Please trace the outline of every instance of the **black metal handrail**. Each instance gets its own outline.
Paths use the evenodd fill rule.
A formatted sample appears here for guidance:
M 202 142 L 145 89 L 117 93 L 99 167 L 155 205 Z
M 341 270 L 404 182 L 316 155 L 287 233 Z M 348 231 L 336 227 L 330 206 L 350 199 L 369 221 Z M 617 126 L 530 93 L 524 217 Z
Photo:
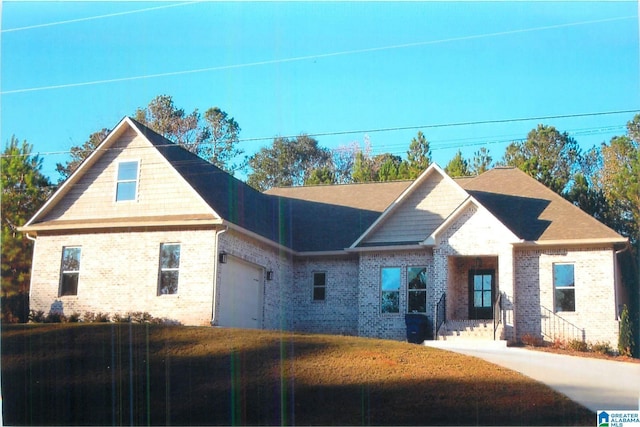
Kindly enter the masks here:
M 499 292 L 494 303 L 493 308 L 493 324 L 494 330 L 493 334 L 494 336 L 494 340 L 496 340 L 496 333 L 498 328 L 502 321 L 502 306 L 501 302 L 502 294 L 503 293 Z
M 442 325 L 446 320 L 446 293 L 443 293 L 441 297 L 436 306 L 436 317 L 435 327 L 436 329 L 435 334 L 435 338 L 437 341 L 439 331 Z
M 585 330 L 579 327 L 567 320 L 561 317 L 552 311 L 541 305 L 541 334 L 553 341 L 557 338 L 580 340 L 585 343 Z

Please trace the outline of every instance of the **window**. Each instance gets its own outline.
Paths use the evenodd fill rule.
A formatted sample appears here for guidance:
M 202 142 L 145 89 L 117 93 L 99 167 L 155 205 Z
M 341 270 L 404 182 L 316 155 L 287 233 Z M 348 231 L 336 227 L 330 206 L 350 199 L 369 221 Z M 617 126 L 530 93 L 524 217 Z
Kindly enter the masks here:
M 426 290 L 427 281 L 426 274 L 426 267 L 409 267 L 407 270 L 408 292 L 408 313 L 426 313 L 426 299 L 427 295 Z
M 59 291 L 60 296 L 77 295 L 81 255 L 81 247 L 63 247 L 61 267 L 60 292 Z
M 556 312 L 560 312 L 575 311 L 575 292 L 574 269 L 574 264 L 553 264 L 553 277 L 555 292 L 555 306 Z
M 315 272 L 313 275 L 313 301 L 324 301 L 326 296 L 326 272 Z
M 180 244 L 171 243 L 173 244 L 161 244 L 160 253 L 160 267 L 158 293 L 159 295 L 172 294 L 177 294 L 178 289 L 180 254 Z
M 401 276 L 401 268 L 382 268 L 381 273 L 381 305 L 382 313 L 399 313 L 399 300 Z
M 126 161 L 118 164 L 116 195 L 116 201 L 127 201 L 136 200 L 137 185 L 138 177 L 138 161 Z

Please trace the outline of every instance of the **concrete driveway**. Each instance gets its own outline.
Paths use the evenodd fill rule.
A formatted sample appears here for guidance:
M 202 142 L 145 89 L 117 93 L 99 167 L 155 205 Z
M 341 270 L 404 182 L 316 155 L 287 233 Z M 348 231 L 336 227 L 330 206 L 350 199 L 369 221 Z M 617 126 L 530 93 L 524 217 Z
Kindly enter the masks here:
M 640 410 L 640 363 L 631 363 L 547 353 L 539 351 L 495 345 L 491 342 L 486 345 L 481 342 L 461 342 L 427 341 L 426 345 L 477 357 L 509 369 L 517 371 L 547 385 L 595 412 L 599 410 Z

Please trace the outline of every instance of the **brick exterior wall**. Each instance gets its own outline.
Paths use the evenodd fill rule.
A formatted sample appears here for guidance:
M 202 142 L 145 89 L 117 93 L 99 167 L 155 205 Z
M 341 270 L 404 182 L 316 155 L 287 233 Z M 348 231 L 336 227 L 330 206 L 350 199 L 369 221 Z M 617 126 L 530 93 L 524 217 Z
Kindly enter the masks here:
M 265 272 L 273 270 L 273 279 L 267 281 L 265 276 L 263 299 L 263 328 L 277 330 L 293 330 L 293 312 L 291 302 L 293 290 L 293 261 L 290 255 L 277 249 L 272 246 L 247 237 L 233 230 L 220 234 L 218 252 L 223 252 L 241 259 L 258 267 L 262 267 Z M 227 265 L 221 264 L 218 273 L 218 284 L 222 279 L 222 270 Z M 220 298 L 216 298 L 216 305 L 223 303 Z
M 358 336 L 375 337 L 398 340 L 406 340 L 406 329 L 404 315 L 407 311 L 408 304 L 407 287 L 407 267 L 427 266 L 427 315 L 433 323 L 435 304 L 440 295 L 434 292 L 434 281 L 433 258 L 430 250 L 426 248 L 422 251 L 365 252 L 360 255 L 359 269 L 358 320 Z M 399 313 L 382 313 L 381 306 L 381 271 L 383 267 L 401 267 L 400 308 Z
M 468 270 L 464 269 L 468 261 L 464 259 L 480 257 L 485 262 L 493 266 L 497 262 L 496 276 L 497 290 L 503 294 L 502 298 L 504 334 L 503 339 L 511 340 L 515 339 L 514 296 L 513 234 L 509 230 L 487 211 L 470 205 L 439 237 L 436 248 L 434 249 L 435 293 L 440 296 L 444 291 L 449 295 L 447 303 L 448 317 L 458 316 L 464 319 L 468 317 L 468 296 L 460 289 L 466 289 L 467 285 Z
M 351 256 L 349 257 L 327 257 L 312 259 L 300 259 L 295 261 L 292 299 L 289 302 L 293 309 L 294 327 L 297 331 L 346 335 L 356 335 L 358 322 L 358 257 Z M 326 288 L 325 301 L 313 301 L 313 277 L 315 272 L 326 272 Z
M 160 231 L 93 233 L 66 235 L 38 235 L 34 253 L 30 300 L 30 308 L 48 313 L 52 310 L 62 312 L 66 315 L 89 312 L 115 314 L 125 314 L 131 311 L 147 312 L 156 317 L 177 320 L 184 324 L 197 325 L 209 325 L 212 313 L 213 270 L 214 254 L 214 230 L 194 230 L 190 231 Z M 159 256 L 161 243 L 181 243 L 178 293 L 171 295 L 158 295 Z M 62 252 L 64 246 L 78 246 L 82 248 L 77 296 L 59 296 Z
M 570 249 L 519 250 L 515 252 L 516 272 L 516 300 L 518 304 L 517 320 L 518 324 L 518 339 L 527 334 L 540 336 L 543 328 L 547 328 L 547 333 L 562 335 L 561 327 L 563 322 L 551 319 L 548 323 L 541 315 L 540 305 L 554 312 L 553 263 L 570 263 L 574 265 L 575 288 L 575 311 L 555 313 L 560 317 L 585 330 L 585 339 L 589 342 L 607 342 L 615 348 L 618 340 L 618 326 L 614 288 L 614 254 L 611 248 L 593 248 L 591 249 Z

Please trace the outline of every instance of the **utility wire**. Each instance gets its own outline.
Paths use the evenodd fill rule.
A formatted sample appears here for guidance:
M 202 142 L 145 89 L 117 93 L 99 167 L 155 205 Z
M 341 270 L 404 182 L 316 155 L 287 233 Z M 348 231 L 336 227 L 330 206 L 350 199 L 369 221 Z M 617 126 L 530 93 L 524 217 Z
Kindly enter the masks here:
M 636 15 L 561 24 L 498 32 L 448 38 L 444 39 L 400 44 L 388 46 L 359 49 L 328 53 L 308 55 L 295 57 L 260 61 L 238 64 L 226 65 L 179 71 L 168 72 L 90 81 L 10 90 L 0 92 L 0 95 L 5 95 L 21 93 L 77 87 L 137 80 L 208 72 L 277 64 L 350 55 L 423 46 L 494 37 L 563 28 L 632 19 L 638 19 Z
M 59 25 L 88 21 L 132 14 L 145 12 L 162 9 L 177 7 L 199 3 L 201 1 L 192 1 L 188 2 L 177 3 L 142 9 L 112 13 L 110 14 L 101 15 L 54 22 L 40 24 L 36 24 L 28 26 L 5 29 L 0 31 L 0 33 L 4 33 L 15 32 L 34 29 Z
M 400 127 L 343 131 L 314 133 L 304 134 L 311 137 L 336 136 L 354 134 L 369 134 L 379 132 L 384 132 L 408 130 L 442 128 L 490 124 L 499 124 L 517 122 L 587 117 L 635 113 L 640 112 L 640 108 L 636 109 L 560 115 L 555 115 L 480 121 L 447 123 Z M 431 151 L 457 147 L 462 147 L 501 143 L 525 140 L 527 138 L 517 137 L 505 139 L 506 135 L 501 136 L 490 136 L 479 138 L 467 138 L 443 140 L 429 140 Z M 565 131 L 571 135 L 581 135 L 605 133 L 618 129 L 624 129 L 624 124 L 605 127 L 587 128 Z M 43 156 L 50 156 L 71 154 L 71 150 L 61 150 L 57 151 L 41 152 L 32 153 L 32 155 Z M 238 139 L 238 143 L 273 140 L 274 136 L 269 137 L 243 138 Z M 290 136 L 277 136 L 281 138 L 294 138 L 300 135 L 292 135 Z M 23 155 L 6 155 L 2 154 L 1 157 L 11 157 Z M 385 144 L 387 150 L 395 144 Z M 122 148 L 110 148 L 109 150 L 122 150 Z M 163 146 L 172 146 L 178 144 L 172 143 Z M 201 145 L 207 146 L 208 142 Z M 406 148 L 406 143 L 401 146 Z M 163 145 L 153 146 L 162 147 Z

